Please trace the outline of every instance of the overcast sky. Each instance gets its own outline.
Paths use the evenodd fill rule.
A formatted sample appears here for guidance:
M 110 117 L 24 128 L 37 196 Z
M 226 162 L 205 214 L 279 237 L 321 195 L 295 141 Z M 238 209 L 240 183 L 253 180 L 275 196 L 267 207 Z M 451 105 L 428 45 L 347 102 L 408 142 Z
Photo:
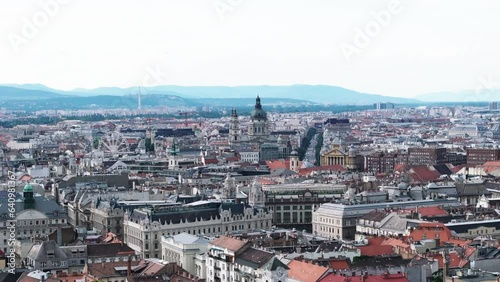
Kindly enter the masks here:
M 0 1 L 0 83 L 40 83 L 59 89 L 90 88 L 105 86 L 130 86 L 163 84 L 184 85 L 266 85 L 321 84 L 335 85 L 363 92 L 405 97 L 412 97 L 421 93 L 448 90 L 474 89 L 485 80 L 500 81 L 500 1 L 478 1 L 460 0 L 420 1 L 412 0 L 390 1 L 276 0 L 107 0 Z

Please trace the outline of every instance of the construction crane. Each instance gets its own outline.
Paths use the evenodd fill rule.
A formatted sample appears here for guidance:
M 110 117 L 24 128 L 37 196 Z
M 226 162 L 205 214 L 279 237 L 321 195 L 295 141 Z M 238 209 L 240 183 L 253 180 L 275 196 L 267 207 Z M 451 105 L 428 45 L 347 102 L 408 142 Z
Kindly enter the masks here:
M 188 117 L 190 113 L 188 112 L 180 112 L 179 114 L 180 116 L 184 116 L 185 117 L 185 121 L 184 123 L 185 127 L 188 127 Z

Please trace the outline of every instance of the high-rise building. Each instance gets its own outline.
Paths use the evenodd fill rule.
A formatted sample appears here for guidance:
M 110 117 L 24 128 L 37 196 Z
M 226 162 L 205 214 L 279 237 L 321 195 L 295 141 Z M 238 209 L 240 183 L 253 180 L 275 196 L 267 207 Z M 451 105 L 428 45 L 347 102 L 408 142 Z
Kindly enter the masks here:
M 394 104 L 389 102 L 385 103 L 383 103 L 377 102 L 379 103 L 374 103 L 374 109 L 378 110 L 389 109 L 394 109 L 395 107 L 395 105 Z
M 496 110 L 498 109 L 498 105 L 497 102 L 490 102 L 488 108 L 489 106 L 489 110 Z

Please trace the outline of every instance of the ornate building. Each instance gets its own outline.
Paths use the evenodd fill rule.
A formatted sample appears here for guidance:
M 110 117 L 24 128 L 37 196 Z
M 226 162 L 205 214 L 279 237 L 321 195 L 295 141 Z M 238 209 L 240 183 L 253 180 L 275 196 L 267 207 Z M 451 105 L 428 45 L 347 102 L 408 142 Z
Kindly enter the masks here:
M 338 131 L 333 137 L 327 138 L 325 139 L 323 147 L 321 151 L 321 156 L 320 163 L 322 166 L 333 165 L 340 165 L 348 169 L 363 169 L 363 162 L 362 157 L 358 158 L 358 154 L 356 150 L 352 147 L 348 147 L 346 141 Z M 326 137 L 330 136 L 328 130 L 325 130 L 324 136 Z
M 263 229 L 271 228 L 272 224 L 272 212 L 265 208 L 260 208 L 249 206 L 245 204 L 216 201 L 201 201 L 179 206 L 155 206 L 135 209 L 124 214 L 124 242 L 133 249 L 141 253 L 144 258 L 160 258 L 162 254 L 161 245 L 161 236 L 172 236 L 183 232 L 194 235 L 202 235 L 213 236 L 235 232 L 246 232 Z
M 235 182 L 234 178 L 232 178 L 230 173 L 227 173 L 227 175 L 224 181 L 223 187 L 222 190 L 222 195 L 224 199 L 236 199 L 237 191 Z
M 261 101 L 259 96 L 257 96 L 255 106 L 250 116 L 251 120 L 251 124 L 249 125 L 248 132 L 249 141 L 253 142 L 257 142 L 259 143 L 268 141 L 269 137 L 269 126 L 267 117 L 267 113 L 262 109 Z
M 271 134 L 271 130 L 268 118 L 267 113 L 263 110 L 260 97 L 257 96 L 255 105 L 250 115 L 250 122 L 247 129 L 246 134 L 243 134 L 240 128 L 240 123 L 236 109 L 232 109 L 229 125 L 228 143 L 234 149 L 243 151 L 247 160 L 248 160 L 248 152 L 251 152 L 256 161 L 283 159 L 287 159 L 292 151 L 291 138 L 297 137 L 289 134 Z
M 34 195 L 33 187 L 29 184 L 26 184 L 21 194 L 16 193 L 16 200 L 13 206 L 8 197 L 0 198 L 0 250 L 6 253 L 9 247 L 9 243 L 14 235 L 9 232 L 11 231 L 15 232 L 15 240 L 31 239 L 37 237 L 45 237 L 57 230 L 68 225 L 68 219 L 66 211 L 53 200 L 42 196 L 38 196 Z M 10 222 L 9 209 L 13 207 L 15 210 L 15 219 Z M 8 229 L 14 224 L 15 229 Z
M 251 206 L 258 207 L 264 207 L 265 205 L 265 195 L 262 189 L 262 187 L 257 178 L 256 177 L 251 187 L 249 195 L 249 203 Z

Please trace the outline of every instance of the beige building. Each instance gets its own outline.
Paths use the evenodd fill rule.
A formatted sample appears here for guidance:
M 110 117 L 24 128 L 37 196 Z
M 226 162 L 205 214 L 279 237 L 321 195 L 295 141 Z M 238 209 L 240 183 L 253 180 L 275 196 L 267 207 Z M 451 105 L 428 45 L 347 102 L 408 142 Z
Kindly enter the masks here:
M 346 142 L 342 136 L 338 133 L 330 140 L 325 140 L 323 148 L 320 154 L 320 165 L 323 166 L 336 165 L 340 165 L 347 169 L 363 169 L 363 157 L 358 155 L 357 151 L 352 147 L 348 147 Z

